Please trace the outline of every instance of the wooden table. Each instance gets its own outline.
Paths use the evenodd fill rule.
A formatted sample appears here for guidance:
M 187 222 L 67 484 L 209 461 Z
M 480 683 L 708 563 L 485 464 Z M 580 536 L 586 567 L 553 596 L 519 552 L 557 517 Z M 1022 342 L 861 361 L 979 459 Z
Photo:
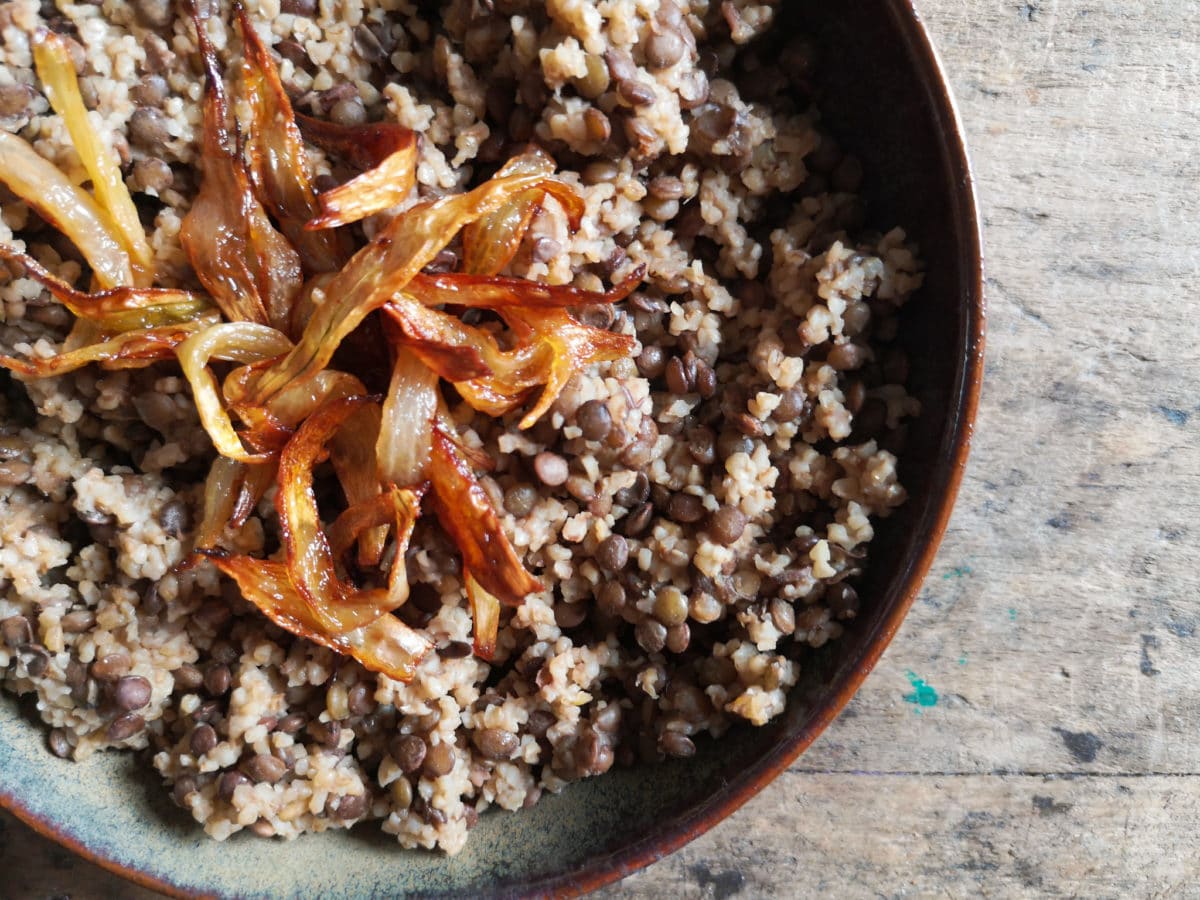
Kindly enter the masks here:
M 950 532 L 919 600 L 885 658 L 843 716 L 788 773 L 731 819 L 672 857 L 604 892 L 610 897 L 858 896 L 1195 896 L 1200 873 L 1200 664 L 1189 661 L 1200 640 L 1200 524 L 1200 384 L 1196 284 L 1200 253 L 1200 4 L 1194 0 L 1036 0 L 918 0 L 951 75 L 971 139 L 988 235 L 990 325 L 987 374 L 976 446 Z M 13 819 L 0 814 L 0 893 L 14 897 L 149 897 L 31 834 Z

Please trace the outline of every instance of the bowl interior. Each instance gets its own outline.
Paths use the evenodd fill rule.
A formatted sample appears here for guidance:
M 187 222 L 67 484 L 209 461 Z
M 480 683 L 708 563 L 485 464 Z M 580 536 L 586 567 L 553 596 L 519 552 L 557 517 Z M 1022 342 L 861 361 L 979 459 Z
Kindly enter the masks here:
M 12 697 L 0 699 L 0 802 L 77 850 L 163 890 L 245 896 L 374 896 L 410 893 L 479 894 L 588 889 L 655 860 L 718 821 L 785 767 L 841 709 L 894 632 L 917 589 L 943 531 L 962 465 L 977 389 L 982 327 L 978 238 L 971 184 L 951 103 L 911 5 L 901 0 L 866 0 L 843 5 L 800 0 L 782 4 L 783 27 L 814 35 L 824 50 L 814 87 L 830 130 L 864 161 L 869 223 L 882 229 L 900 223 L 920 245 L 928 268 L 926 285 L 904 314 L 913 388 L 925 411 L 913 426 L 900 472 L 912 499 L 898 514 L 880 525 L 863 594 L 868 605 L 844 638 L 815 654 L 786 714 L 766 727 L 737 729 L 718 743 L 703 743 L 695 759 L 614 773 L 575 786 L 518 815 L 486 814 L 459 857 L 402 852 L 374 827 L 281 843 L 239 836 L 222 845 L 208 839 L 124 755 L 101 755 L 81 764 L 62 762 L 45 751 L 43 731 Z

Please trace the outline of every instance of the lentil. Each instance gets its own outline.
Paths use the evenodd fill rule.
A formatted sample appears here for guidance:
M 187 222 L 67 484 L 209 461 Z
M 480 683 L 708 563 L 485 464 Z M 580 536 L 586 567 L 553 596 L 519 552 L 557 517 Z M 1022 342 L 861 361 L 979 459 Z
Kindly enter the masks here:
M 443 742 L 431 746 L 426 755 L 422 769 L 423 774 L 427 777 L 435 778 L 445 776 L 453 770 L 455 762 L 455 758 L 452 748 Z
M 550 452 L 542 452 L 535 457 L 534 464 L 535 473 L 544 484 L 555 488 L 565 483 L 569 474 L 568 464 L 562 457 Z
M 283 778 L 287 771 L 287 765 L 280 759 L 269 754 L 256 754 L 245 763 L 245 774 L 252 780 L 257 783 L 275 784 Z
M 622 571 L 628 563 L 629 555 L 628 543 L 622 535 L 613 534 L 604 539 L 597 548 L 596 559 L 600 566 L 611 574 Z
M 231 770 L 223 773 L 218 782 L 218 794 L 219 798 L 227 803 L 232 802 L 237 788 L 244 784 L 251 784 L 250 779 L 240 772 Z
M 197 757 L 203 756 L 213 750 L 219 744 L 219 739 L 215 729 L 210 725 L 205 723 L 197 726 L 192 733 L 189 744 L 192 754 Z
M 119 679 L 116 683 L 114 694 L 115 704 L 121 709 L 127 712 L 142 709 L 149 704 L 153 690 L 148 680 L 140 676 L 126 676 Z
M 127 740 L 142 731 L 146 725 L 142 716 L 136 713 L 129 712 L 115 718 L 106 729 L 106 739 L 114 743 L 118 743 Z
M 115 682 L 128 672 L 132 664 L 129 655 L 123 651 L 106 655 L 93 662 L 91 668 L 91 676 L 98 681 L 107 682 Z

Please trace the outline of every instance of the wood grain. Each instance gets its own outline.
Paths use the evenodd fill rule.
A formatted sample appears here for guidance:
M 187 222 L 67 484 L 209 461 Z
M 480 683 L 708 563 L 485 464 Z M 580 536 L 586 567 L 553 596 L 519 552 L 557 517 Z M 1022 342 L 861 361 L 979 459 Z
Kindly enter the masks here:
M 888 654 L 849 709 L 793 770 L 731 819 L 678 853 L 602 893 L 610 897 L 905 896 L 1194 896 L 1200 872 L 1200 689 L 1197 685 L 1200 479 L 1200 364 L 1194 279 L 1200 266 L 1200 102 L 1200 2 L 1086 2 L 970 0 L 918 0 L 951 76 L 971 140 L 987 230 L 990 316 L 988 367 L 976 448 L 950 532 L 926 588 Z M 0 864 L 7 896 L 88 898 L 143 896 L 0 817 Z

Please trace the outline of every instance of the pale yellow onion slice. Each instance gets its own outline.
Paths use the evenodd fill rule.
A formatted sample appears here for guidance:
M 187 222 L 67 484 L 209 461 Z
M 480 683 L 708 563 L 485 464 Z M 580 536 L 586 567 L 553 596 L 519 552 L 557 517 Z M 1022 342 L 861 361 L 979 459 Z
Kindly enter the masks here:
M 53 164 L 39 155 L 31 146 L 18 136 L 0 130 L 0 180 L 15 194 L 27 203 L 45 220 L 70 240 L 80 251 L 92 269 L 98 283 L 103 289 L 134 284 L 130 259 L 123 243 L 113 231 L 108 216 L 90 195 L 75 185 Z
M 384 402 L 376 452 L 379 480 L 402 486 L 413 486 L 426 481 L 430 455 L 433 423 L 438 401 L 437 385 L 438 376 L 402 345 L 397 348 L 388 392 Z
M 291 342 L 280 332 L 267 326 L 248 322 L 215 324 L 180 344 L 175 350 L 181 367 L 191 387 L 201 422 L 221 456 L 247 463 L 266 461 L 268 454 L 251 452 L 245 448 L 222 402 L 216 379 L 207 366 L 212 359 L 251 363 L 281 355 L 291 348 Z
M 41 30 L 33 40 L 33 52 L 36 69 L 50 104 L 63 119 L 75 148 L 91 180 L 96 201 L 108 215 L 130 259 L 134 286 L 145 287 L 152 282 L 154 257 L 132 199 L 123 179 L 119 163 L 112 149 L 99 139 L 88 118 L 88 114 L 79 90 L 77 77 L 66 42 L 60 35 Z

